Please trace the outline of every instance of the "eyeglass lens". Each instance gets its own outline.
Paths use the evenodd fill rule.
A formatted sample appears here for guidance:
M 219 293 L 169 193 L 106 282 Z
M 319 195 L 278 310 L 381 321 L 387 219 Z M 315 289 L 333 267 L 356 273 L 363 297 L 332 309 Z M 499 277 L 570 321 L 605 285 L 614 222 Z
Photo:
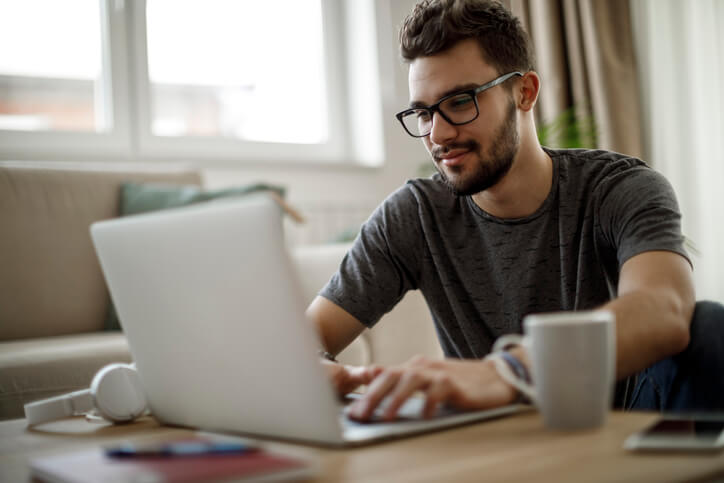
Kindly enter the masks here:
M 473 96 L 467 93 L 462 93 L 444 100 L 439 106 L 440 111 L 444 114 L 448 121 L 454 124 L 464 124 L 473 120 L 478 114 L 477 107 Z M 402 119 L 407 130 L 412 134 L 418 136 L 423 136 L 429 134 L 432 128 L 433 119 L 430 111 L 426 109 L 413 109 L 406 114 Z

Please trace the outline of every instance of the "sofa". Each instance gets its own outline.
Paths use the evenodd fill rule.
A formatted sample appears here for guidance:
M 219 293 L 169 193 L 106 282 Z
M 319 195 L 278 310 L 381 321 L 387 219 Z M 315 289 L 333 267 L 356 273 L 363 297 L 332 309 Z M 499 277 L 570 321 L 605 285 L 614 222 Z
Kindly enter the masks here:
M 0 419 L 23 418 L 23 405 L 28 402 L 88 387 L 93 376 L 100 367 L 112 362 L 131 362 L 131 357 L 123 331 L 106 330 L 110 299 L 89 235 L 89 225 L 95 221 L 120 216 L 120 187 L 124 182 L 157 183 L 203 187 L 202 172 L 187 166 L 103 163 L 19 162 L 0 162 Z M 387 365 L 401 362 L 418 353 L 437 358 L 442 356 L 427 306 L 419 292 L 411 292 L 371 330 L 367 330 L 338 357 L 342 363 Z M 310 302 L 336 269 L 350 245 L 344 244 L 290 247 L 290 254 L 298 269 L 305 299 Z

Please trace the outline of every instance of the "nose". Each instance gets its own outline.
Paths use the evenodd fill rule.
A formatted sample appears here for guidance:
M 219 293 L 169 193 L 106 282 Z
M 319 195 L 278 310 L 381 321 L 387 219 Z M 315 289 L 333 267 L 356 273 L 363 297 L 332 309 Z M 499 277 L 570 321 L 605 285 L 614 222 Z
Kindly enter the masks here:
M 442 116 L 438 111 L 433 114 L 431 133 L 430 131 L 429 140 L 434 144 L 443 145 L 453 139 L 457 136 L 457 128 L 446 120 Z

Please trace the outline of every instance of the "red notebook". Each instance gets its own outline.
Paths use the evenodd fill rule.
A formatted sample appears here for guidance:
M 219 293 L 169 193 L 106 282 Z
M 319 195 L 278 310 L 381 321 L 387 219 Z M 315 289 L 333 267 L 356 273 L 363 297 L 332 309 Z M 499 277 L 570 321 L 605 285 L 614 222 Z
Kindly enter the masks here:
M 121 482 L 199 482 L 232 480 L 237 481 L 271 481 L 302 480 L 313 477 L 312 467 L 306 461 L 261 450 L 238 454 L 213 454 L 178 457 L 113 458 L 106 455 L 102 448 L 43 457 L 32 460 L 30 465 L 33 477 L 43 481 L 65 483 L 94 483 L 106 481 Z

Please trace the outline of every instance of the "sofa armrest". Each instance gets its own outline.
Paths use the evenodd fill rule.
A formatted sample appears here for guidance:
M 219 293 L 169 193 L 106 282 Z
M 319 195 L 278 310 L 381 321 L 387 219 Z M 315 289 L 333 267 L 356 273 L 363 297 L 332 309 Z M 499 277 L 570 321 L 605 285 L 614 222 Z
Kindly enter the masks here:
M 93 377 L 98 370 L 107 364 L 115 362 L 131 362 L 131 356 L 125 336 L 121 333 L 111 332 L 100 332 L 0 342 L 0 420 L 23 417 L 23 405 L 30 402 L 65 393 L 88 388 Z

